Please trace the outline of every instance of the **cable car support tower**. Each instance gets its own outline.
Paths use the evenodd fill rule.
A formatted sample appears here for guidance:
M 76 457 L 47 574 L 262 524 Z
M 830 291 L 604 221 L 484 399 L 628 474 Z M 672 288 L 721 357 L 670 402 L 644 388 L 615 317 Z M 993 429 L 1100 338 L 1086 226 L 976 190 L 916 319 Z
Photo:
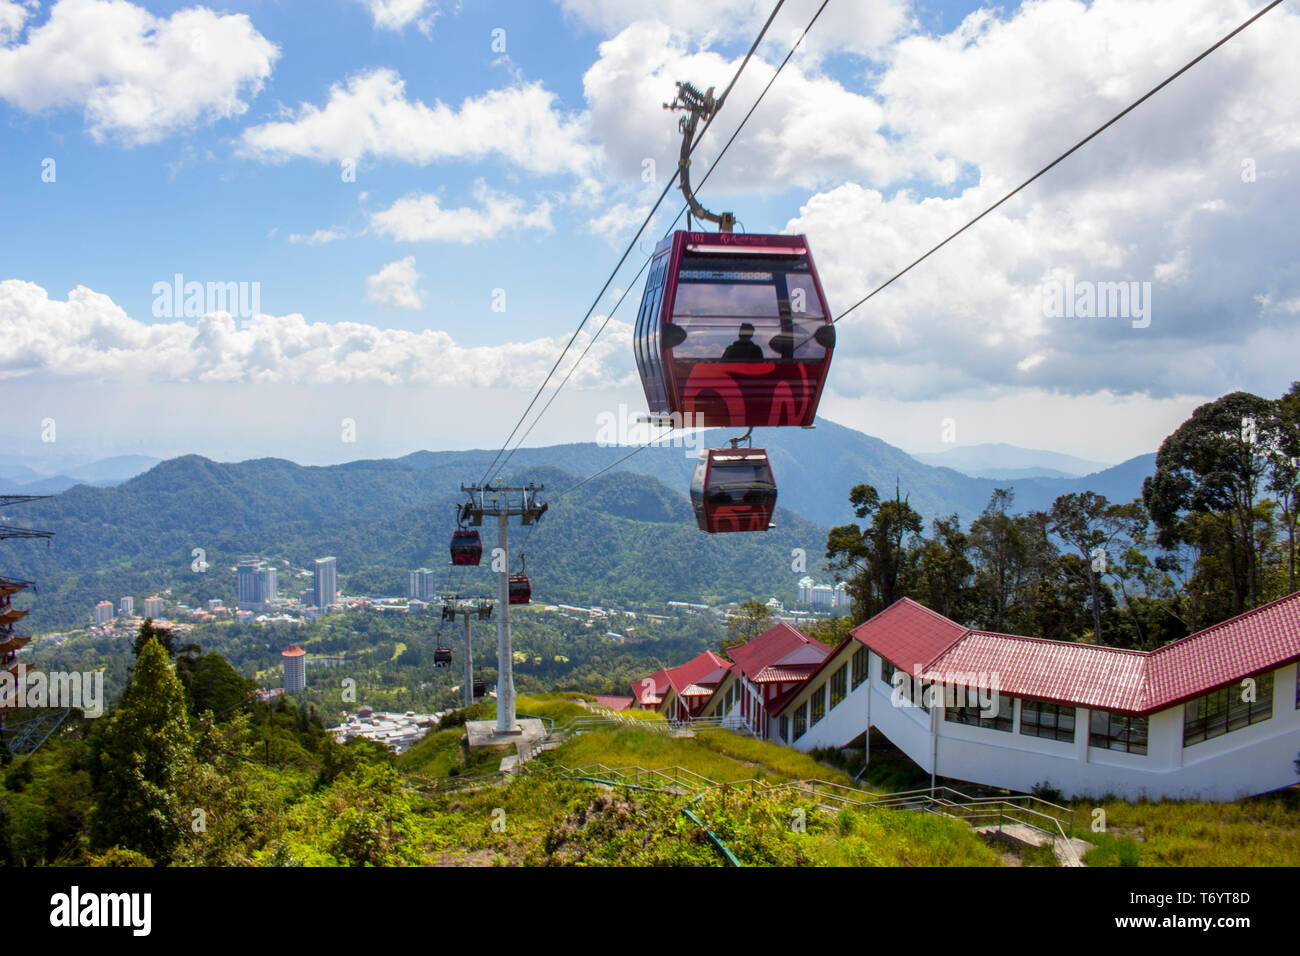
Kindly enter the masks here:
M 461 506 L 461 518 L 473 525 L 482 525 L 484 517 L 495 517 L 498 523 L 499 553 L 493 553 L 493 569 L 497 571 L 499 580 L 497 720 L 495 735 L 520 735 L 523 731 L 516 719 L 516 708 L 510 623 L 509 583 L 510 569 L 508 538 L 510 517 L 518 516 L 522 525 L 531 526 L 542 518 L 549 506 L 539 501 L 537 496 L 545 487 L 531 482 L 526 486 L 505 486 L 498 479 L 498 483 L 462 485 L 460 489 L 468 495 L 468 501 Z

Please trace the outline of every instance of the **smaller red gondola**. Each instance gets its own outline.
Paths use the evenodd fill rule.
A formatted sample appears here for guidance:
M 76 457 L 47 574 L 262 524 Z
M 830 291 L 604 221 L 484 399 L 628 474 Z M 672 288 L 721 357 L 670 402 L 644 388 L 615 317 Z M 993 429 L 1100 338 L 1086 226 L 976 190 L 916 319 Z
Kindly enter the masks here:
M 438 646 L 434 652 L 434 664 L 435 668 L 443 668 L 450 667 L 452 663 L 452 652 L 450 648 Z
M 472 694 L 475 699 L 481 698 L 486 695 L 486 682 L 483 680 L 474 680 L 472 683 Z
M 479 532 L 475 530 L 465 529 L 456 529 L 450 545 L 451 563 L 456 566 L 479 566 L 482 554 L 482 544 Z
M 513 605 L 528 604 L 531 600 L 531 587 L 529 579 L 525 573 L 511 574 L 508 581 L 508 596 L 509 604 Z
M 766 531 L 770 526 L 777 498 L 777 488 L 768 456 L 764 449 L 733 448 L 708 450 L 697 465 L 691 485 L 691 497 L 699 529 L 711 533 Z

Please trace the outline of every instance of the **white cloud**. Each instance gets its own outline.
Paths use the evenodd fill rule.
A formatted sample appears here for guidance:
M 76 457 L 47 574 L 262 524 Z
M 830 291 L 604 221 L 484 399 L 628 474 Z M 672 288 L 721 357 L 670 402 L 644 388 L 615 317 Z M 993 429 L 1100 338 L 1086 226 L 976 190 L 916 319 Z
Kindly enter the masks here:
M 30 281 L 0 280 L 0 338 L 11 345 L 0 358 L 0 379 L 30 383 L 61 382 L 140 383 L 140 368 L 148 368 L 150 383 L 234 382 L 299 385 L 358 385 L 362 384 L 537 388 L 569 339 L 567 335 L 471 348 L 459 347 L 446 331 L 383 329 L 355 322 L 309 323 L 300 313 L 281 316 L 259 314 L 243 324 L 224 312 L 210 313 L 191 324 L 183 321 L 145 323 L 132 318 L 107 296 L 78 285 L 64 301 L 50 298 L 44 289 Z M 568 388 L 598 388 L 628 385 L 636 376 L 631 367 L 631 326 L 613 319 L 569 383 Z M 575 343 L 579 353 L 589 340 L 584 333 Z
M 293 233 L 289 235 L 288 242 L 295 244 L 303 244 L 311 246 L 322 245 L 348 237 L 348 233 L 343 227 L 333 226 L 327 229 L 319 229 L 308 235 Z
M 673 25 L 674 30 L 693 39 L 722 40 L 737 43 L 743 41 L 746 49 L 771 12 L 772 0 L 558 0 L 565 12 L 585 25 L 608 36 L 619 32 L 636 21 L 653 20 Z M 907 28 L 911 21 L 907 0 L 856 0 L 830 3 L 818 19 L 804 44 L 814 52 L 843 51 L 864 55 L 878 51 Z M 822 0 L 788 0 L 769 30 L 766 44 L 779 61 L 819 7 Z
M 16 35 L 14 3 L 0 9 L 0 97 L 29 114 L 62 107 L 81 107 L 91 134 L 97 139 L 115 136 L 130 144 L 154 142 L 178 130 L 245 113 L 247 97 L 257 96 L 280 54 L 277 47 L 259 33 L 244 14 L 218 14 L 204 7 L 191 7 L 161 18 L 124 0 L 61 0 L 53 8 L 46 23 L 28 29 L 22 43 L 9 42 Z
M 545 199 L 530 209 L 521 198 L 491 190 L 480 180 L 475 183 L 474 195 L 479 204 L 477 208 L 444 209 L 437 196 L 421 193 L 411 194 L 396 201 L 390 208 L 373 214 L 370 219 L 371 230 L 399 241 L 448 241 L 468 244 L 493 238 L 505 232 L 523 229 L 552 230 L 551 205 Z
M 703 195 L 742 192 L 773 193 L 795 186 L 810 188 L 836 183 L 847 176 L 861 176 L 872 182 L 886 182 L 915 176 L 916 168 L 884 134 L 884 110 L 871 96 L 849 90 L 838 81 L 791 62 L 774 85 L 703 190 Z M 648 21 L 636 23 L 599 46 L 599 57 L 583 76 L 584 92 L 590 108 L 592 133 L 603 145 L 611 174 L 627 181 L 639 180 L 652 159 L 655 182 L 663 182 L 677 165 L 681 139 L 676 125 L 660 105 L 673 96 L 676 81 L 688 78 L 702 90 L 712 85 L 720 95 L 741 62 L 743 52 L 727 58 L 713 51 L 697 51 L 667 25 Z M 776 71 L 775 65 L 754 57 L 692 158 L 693 183 L 700 184 L 706 169 Z M 931 164 L 931 171 L 951 179 L 956 172 L 944 164 Z
M 434 22 L 438 14 L 437 4 L 432 0 L 360 0 L 371 14 L 375 28 L 399 32 L 413 22 L 425 36 L 431 36 Z
M 1245 388 L 1276 395 L 1294 378 L 1294 318 L 1270 304 L 1295 300 L 1300 293 L 1291 239 L 1300 210 L 1300 137 L 1290 91 L 1300 84 L 1300 64 L 1291 53 L 1300 39 L 1300 17 L 1283 7 L 1237 38 L 840 323 L 833 380 L 846 397 L 892 396 L 916 400 L 1008 388 L 1080 396 L 1108 389 L 1119 395 L 1205 395 Z M 846 308 L 1240 21 L 1251 8 L 1239 2 L 1153 0 L 1144 4 L 1051 0 L 1023 7 L 1004 21 L 981 12 L 948 37 L 908 37 L 876 89 L 900 153 L 919 155 L 918 172 L 948 161 L 976 182 L 948 197 L 904 190 L 890 196 L 851 181 L 812 196 L 787 228 L 808 233 L 833 312 Z M 1127 317 L 1071 318 L 1044 316 L 1043 281 L 1068 276 L 1091 282 L 1150 282 L 1150 326 L 1136 328 Z M 1145 40 L 1173 20 L 1188 27 L 1155 47 Z M 1245 155 L 1267 174 L 1250 183 L 1240 176 Z
M 421 307 L 421 298 L 417 286 L 420 276 L 416 270 L 414 256 L 410 256 L 383 266 L 377 274 L 367 277 L 367 299 L 388 308 L 417 309 Z
M 0 43 L 7 43 L 18 36 L 31 13 L 25 5 L 17 0 L 0 0 Z
M 436 101 L 432 107 L 407 98 L 404 80 L 392 69 L 374 69 L 332 86 L 324 108 L 302 103 L 292 120 L 270 122 L 244 130 L 243 151 L 270 162 L 300 157 L 324 161 L 387 159 L 423 165 L 442 159 L 479 160 L 494 156 L 535 174 L 584 173 L 595 159 L 595 149 L 587 142 L 584 117 L 563 112 L 555 95 L 537 83 L 513 86 L 465 99 L 458 109 Z

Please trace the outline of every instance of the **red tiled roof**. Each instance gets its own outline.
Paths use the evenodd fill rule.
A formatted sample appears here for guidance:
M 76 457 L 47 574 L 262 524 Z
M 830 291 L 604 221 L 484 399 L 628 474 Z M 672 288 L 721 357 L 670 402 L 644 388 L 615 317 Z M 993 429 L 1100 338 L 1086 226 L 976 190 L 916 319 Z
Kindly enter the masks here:
M 698 683 L 703 684 L 708 683 L 717 684 L 725 675 L 727 662 L 713 651 L 706 651 L 682 665 L 666 670 L 668 683 L 680 695 L 688 685 Z
M 802 681 L 819 669 L 821 661 L 811 664 L 790 666 L 774 665 L 763 668 L 759 673 L 751 677 L 751 681 L 758 684 L 787 682 L 792 681 Z
M 909 674 L 914 673 L 917 665 L 923 668 L 967 633 L 967 628 L 908 598 L 902 598 L 851 631 L 852 637 Z
M 830 647 L 809 637 L 787 623 L 780 622 L 746 643 L 732 647 L 727 651 L 744 676 L 753 681 L 767 667 L 779 664 L 817 664 L 830 653 Z
M 1300 657 L 1300 591 L 1155 650 L 1149 655 L 1147 680 L 1149 699 L 1147 708 L 1162 708 L 1198 695 L 1223 684 L 1235 681 Z
M 593 695 L 596 702 L 600 705 L 615 711 L 623 711 L 629 709 L 635 700 L 631 697 L 613 696 Z
M 1092 645 L 975 631 L 969 633 L 922 670 L 923 680 L 945 683 L 963 682 L 959 675 L 995 675 L 999 691 L 1012 695 L 1118 711 L 1136 711 L 1144 709 L 1145 653 Z M 988 682 L 971 677 L 970 684 L 988 686 Z
M 997 673 L 1000 691 L 1085 707 L 1144 714 L 1162 710 L 1238 680 L 1300 658 L 1300 596 L 1298 592 L 1150 652 L 971 631 L 922 669 L 926 680 L 942 680 L 953 673 Z

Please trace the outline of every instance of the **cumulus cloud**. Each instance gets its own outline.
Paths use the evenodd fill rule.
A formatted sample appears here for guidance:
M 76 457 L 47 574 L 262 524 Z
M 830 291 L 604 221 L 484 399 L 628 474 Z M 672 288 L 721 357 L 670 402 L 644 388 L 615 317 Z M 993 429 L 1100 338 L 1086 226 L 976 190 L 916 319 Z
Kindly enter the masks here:
M 421 307 L 421 299 L 417 286 L 420 277 L 416 269 L 414 256 L 410 256 L 383 266 L 377 274 L 367 277 L 367 299 L 388 308 L 417 309 Z
M 142 322 L 133 318 L 107 296 L 78 285 L 64 301 L 53 299 L 38 284 L 17 280 L 0 280 L 0 337 L 10 345 L 0 357 L 0 379 L 30 382 L 139 383 L 141 368 L 147 368 L 152 383 L 238 382 L 264 384 L 314 385 L 365 384 L 537 388 L 559 355 L 569 335 L 469 348 L 458 346 L 448 333 L 436 330 L 412 331 L 379 328 L 355 322 L 309 323 L 300 313 L 281 316 L 260 314 L 241 322 L 224 312 L 209 313 L 193 322 Z M 631 367 L 631 326 L 613 319 L 567 387 L 596 388 L 630 384 L 636 374 Z M 574 346 L 580 351 L 589 340 L 583 334 Z
M 360 0 L 371 14 L 375 28 L 398 32 L 414 22 L 424 35 L 431 36 L 434 22 L 438 14 L 437 4 L 431 0 Z
M 377 69 L 358 74 L 331 88 L 324 107 L 303 103 L 291 119 L 265 123 L 245 130 L 241 144 L 246 154 L 274 163 L 300 157 L 324 161 L 387 159 L 423 165 L 440 160 L 480 160 L 495 156 L 521 169 L 538 174 L 584 173 L 595 160 L 595 150 L 587 140 L 585 118 L 564 112 L 555 95 L 538 83 L 522 84 L 466 98 L 457 109 L 438 101 L 432 106 L 407 98 L 405 82 L 394 69 Z
M 11 2 L 0 7 L 0 97 L 27 113 L 70 107 L 83 109 L 89 131 L 98 140 L 114 135 L 130 145 L 157 141 L 175 131 L 245 113 L 248 98 L 258 95 L 280 53 L 277 47 L 259 33 L 244 14 L 219 14 L 203 7 L 191 7 L 161 18 L 125 0 L 59 0 L 43 25 L 28 28 L 20 43 L 16 41 L 26 11 Z
M 494 238 L 502 233 L 525 229 L 552 230 L 551 204 L 544 200 L 529 208 L 521 198 L 491 190 L 483 180 L 475 183 L 474 194 L 479 206 L 444 209 L 437 196 L 423 193 L 410 194 L 398 200 L 390 208 L 372 214 L 369 225 L 374 232 L 401 241 L 448 241 L 468 244 Z
M 1276 306 L 1300 294 L 1288 233 L 1300 212 L 1300 143 L 1290 91 L 1300 80 L 1300 66 L 1290 52 L 1300 40 L 1300 18 L 1279 7 L 1262 30 L 1248 31 L 841 322 L 835 386 L 847 395 L 891 395 L 920 398 L 1005 387 L 1075 394 L 1216 394 L 1244 385 L 1275 393 L 1294 378 L 1294 317 Z M 905 144 L 974 170 L 975 183 L 948 196 L 902 190 L 891 195 L 855 182 L 813 195 L 787 228 L 809 235 L 832 308 L 839 312 L 991 203 L 1027 175 L 1247 16 L 1246 4 L 1158 0 L 1145 4 L 1046 0 L 1002 20 L 979 12 L 948 36 L 908 37 L 878 87 L 886 114 Z M 1045 283 L 1150 283 L 1150 324 L 1139 328 L 1126 316 L 1076 317 L 1048 314 Z M 1176 41 L 1153 46 L 1143 40 L 1172 19 L 1189 24 Z M 1270 177 L 1243 177 L 1244 157 Z
M 6 43 L 17 37 L 30 14 L 25 5 L 17 0 L 0 0 L 0 43 Z
M 771 12 L 771 0 L 560 0 L 561 8 L 575 20 L 606 35 L 614 35 L 637 21 L 652 20 L 670 24 L 682 35 L 695 39 L 745 41 L 746 49 Z M 903 32 L 911 23 L 908 0 L 855 0 L 849 3 L 830 3 L 804 42 L 812 52 L 845 51 L 860 54 L 875 53 Z M 768 31 L 767 44 L 778 58 L 783 56 L 819 7 L 822 0 L 788 0 Z
M 856 176 L 874 183 L 914 177 L 916 165 L 886 136 L 883 107 L 868 94 L 847 89 L 841 82 L 793 62 L 785 69 L 707 184 L 707 193 L 773 193 L 795 186 L 814 188 Z M 602 142 L 610 174 L 625 181 L 639 180 L 652 159 L 655 181 L 662 182 L 678 164 L 680 133 L 660 105 L 674 94 L 676 80 L 689 79 L 702 90 L 714 85 L 719 95 L 738 67 L 744 52 L 731 57 L 693 47 L 671 27 L 652 20 L 634 24 L 600 45 L 598 58 L 582 78 L 594 136 Z M 696 183 L 773 75 L 777 66 L 755 57 L 743 73 L 724 108 L 694 154 L 693 167 Z M 949 165 L 932 165 L 931 171 L 952 179 L 956 172 Z

